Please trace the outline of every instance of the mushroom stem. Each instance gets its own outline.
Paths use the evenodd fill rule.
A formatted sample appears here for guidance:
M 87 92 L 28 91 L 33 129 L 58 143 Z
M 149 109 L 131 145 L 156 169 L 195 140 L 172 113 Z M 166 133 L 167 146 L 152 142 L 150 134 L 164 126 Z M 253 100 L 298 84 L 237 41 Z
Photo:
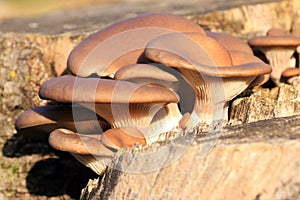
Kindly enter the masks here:
M 277 84 L 275 85 L 280 85 L 280 80 L 282 73 L 286 68 L 291 67 L 290 65 L 291 59 L 293 56 L 295 49 L 296 48 L 275 48 L 273 47 L 272 49 L 266 48 L 262 48 L 262 50 L 265 54 L 269 62 L 273 69 L 271 73 L 271 79 Z

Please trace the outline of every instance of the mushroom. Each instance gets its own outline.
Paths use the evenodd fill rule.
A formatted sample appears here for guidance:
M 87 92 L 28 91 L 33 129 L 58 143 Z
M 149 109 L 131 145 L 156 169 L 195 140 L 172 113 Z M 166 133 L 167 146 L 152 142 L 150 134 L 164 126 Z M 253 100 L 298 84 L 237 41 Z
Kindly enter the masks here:
M 165 88 L 144 86 L 140 84 L 133 83 L 126 81 L 102 79 L 98 78 L 83 78 L 68 75 L 54 78 L 44 83 L 39 90 L 39 94 L 41 98 L 61 102 L 75 102 L 92 110 L 107 121 L 113 128 L 125 127 L 128 126 L 137 128 L 142 131 L 148 142 L 151 142 L 151 138 L 158 130 L 153 130 L 150 123 L 158 110 L 169 103 L 177 103 L 179 99 L 178 95 L 170 90 Z
M 26 111 L 19 115 L 15 123 L 15 127 L 18 133 L 30 137 L 40 139 L 47 138 L 52 131 L 59 128 L 64 128 L 81 133 L 86 134 L 93 133 L 97 132 L 100 133 L 109 128 L 109 124 L 105 120 L 98 116 L 93 112 L 79 105 L 57 104 L 59 105 L 49 105 L 36 107 Z
M 216 32 L 206 31 L 207 36 L 208 36 L 214 39 L 220 44 L 224 46 L 228 51 L 232 51 L 236 50 L 245 52 L 249 54 L 253 54 L 253 52 L 250 46 L 245 42 L 241 39 L 233 36 L 229 34 L 221 32 Z
M 120 21 L 96 32 L 85 39 L 76 46 L 69 55 L 67 66 L 70 71 L 77 76 L 86 77 L 96 73 L 100 76 L 113 76 L 116 70 L 123 66 L 140 62 L 149 62 L 144 56 L 143 53 L 146 43 L 159 35 L 172 32 L 181 32 L 185 31 L 190 32 L 198 32 L 199 34 L 206 35 L 205 31 L 199 26 L 191 21 L 176 15 L 164 13 L 147 13 L 128 19 Z
M 289 68 L 285 69 L 282 73 L 281 80 L 282 78 L 283 82 L 288 82 L 286 83 L 292 84 L 292 83 L 295 78 L 296 77 L 300 75 L 300 69 L 298 68 Z
M 252 38 L 247 42 L 251 46 L 260 49 L 265 55 L 273 69 L 271 75 L 271 79 L 276 85 L 280 85 L 280 81 L 281 75 L 284 70 L 289 67 L 296 67 L 291 65 L 291 60 L 296 49 L 300 44 L 300 38 L 292 35 L 284 34 L 283 32 L 276 29 L 270 29 L 267 36 L 257 36 Z
M 126 66 L 117 71 L 114 78 L 118 80 L 124 80 L 149 86 L 156 86 L 164 87 L 170 89 L 175 92 L 179 95 L 180 99 L 179 106 L 175 103 L 171 103 L 162 108 L 155 116 L 153 120 L 157 125 L 163 127 L 162 132 L 166 132 L 170 131 L 176 127 L 178 127 L 178 123 L 182 116 L 181 112 L 182 113 L 191 112 L 193 108 L 192 106 L 194 103 L 195 97 L 193 90 L 179 72 L 169 67 L 153 63 L 151 64 L 135 64 Z
M 147 143 L 146 140 L 143 134 L 138 129 L 131 127 L 124 127 L 120 128 L 113 128 L 108 130 L 103 133 L 101 137 L 101 141 L 106 147 L 116 149 L 116 150 L 121 148 L 122 147 L 127 147 L 131 148 L 132 146 L 136 144 L 140 144 L 144 147 Z
M 263 63 L 263 61 L 259 58 L 255 56 L 252 55 L 254 54 L 250 54 L 244 51 L 232 50 L 228 52 L 229 53 L 232 59 L 233 65 L 239 65 L 254 62 L 259 62 Z M 270 75 L 268 72 L 267 74 L 263 74 L 256 77 L 251 83 L 248 87 L 250 88 L 256 86 L 260 86 L 266 83 L 270 79 Z
M 196 97 L 193 113 L 191 113 L 191 123 L 193 127 L 197 122 L 202 121 L 209 123 L 215 120 L 223 119 L 225 113 L 227 117 L 227 103 L 246 88 L 258 76 L 271 72 L 271 67 L 263 62 L 252 62 L 233 65 L 231 56 L 227 50 L 215 40 L 209 37 L 196 33 L 186 33 L 184 34 L 168 34 L 160 36 L 150 41 L 147 45 L 145 51 L 146 56 L 153 61 L 159 63 L 178 69 L 186 79 L 194 90 Z M 254 55 L 246 54 L 252 57 Z
M 102 174 L 108 165 L 110 163 L 115 152 L 102 144 L 101 140 L 90 137 L 76 133 L 67 129 L 57 129 L 52 131 L 50 135 L 48 140 L 50 145 L 54 148 L 61 151 L 66 151 L 72 154 L 75 158 L 98 174 Z

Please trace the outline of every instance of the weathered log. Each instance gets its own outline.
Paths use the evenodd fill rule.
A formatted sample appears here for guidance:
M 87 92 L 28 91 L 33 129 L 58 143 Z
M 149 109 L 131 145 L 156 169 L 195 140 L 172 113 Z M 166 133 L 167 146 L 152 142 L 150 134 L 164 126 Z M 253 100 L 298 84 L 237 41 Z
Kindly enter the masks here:
M 231 106 L 230 115 L 230 119 L 240 121 L 244 123 L 254 122 L 259 120 L 290 116 L 300 114 L 300 85 L 293 85 L 284 84 L 279 87 L 271 88 L 273 89 L 263 88 L 259 88 L 249 91 L 254 93 L 249 96 L 243 97 L 238 98 L 232 102 Z M 300 80 L 300 78 L 296 79 Z M 294 81 L 297 82 L 297 80 Z
M 82 192 L 81 200 L 110 199 L 229 199 L 291 199 L 300 197 L 300 189 L 299 185 L 300 179 L 300 115 L 292 117 L 274 119 L 228 127 L 210 137 L 197 136 L 193 138 L 185 138 L 185 140 L 194 139 L 191 145 L 185 146 L 182 140 L 175 141 L 171 148 L 164 148 L 170 143 L 163 143 L 145 150 L 137 149 L 133 151 L 124 150 L 117 155 L 112 165 L 106 172 L 102 179 L 91 180 Z M 154 171 L 134 174 L 135 170 L 149 170 L 149 164 L 157 163 L 160 165 L 184 149 L 187 150 L 173 162 Z M 216 139 L 215 147 L 205 156 L 201 156 L 204 146 Z M 146 152 L 159 151 L 155 156 L 143 158 Z

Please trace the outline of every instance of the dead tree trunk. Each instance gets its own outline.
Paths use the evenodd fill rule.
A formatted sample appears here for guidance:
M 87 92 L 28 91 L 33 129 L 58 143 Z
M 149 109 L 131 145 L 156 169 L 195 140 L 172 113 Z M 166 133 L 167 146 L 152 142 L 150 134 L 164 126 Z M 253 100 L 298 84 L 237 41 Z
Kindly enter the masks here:
M 185 140 L 176 141 L 170 146 L 170 142 L 154 146 L 144 150 L 137 149 L 130 152 L 124 150 L 116 156 L 112 166 L 108 169 L 102 179 L 91 180 L 82 192 L 81 200 L 108 199 L 230 199 L 290 199 L 300 197 L 300 164 L 300 116 L 274 119 L 229 127 L 209 137 L 198 136 L 194 137 L 186 137 Z M 210 152 L 203 156 L 203 148 L 212 141 L 216 142 Z M 149 170 L 156 162 L 158 169 L 151 172 L 131 173 L 137 171 Z M 142 156 L 150 152 L 161 152 L 153 156 L 146 156 L 145 160 Z M 192 145 L 186 145 L 192 139 Z

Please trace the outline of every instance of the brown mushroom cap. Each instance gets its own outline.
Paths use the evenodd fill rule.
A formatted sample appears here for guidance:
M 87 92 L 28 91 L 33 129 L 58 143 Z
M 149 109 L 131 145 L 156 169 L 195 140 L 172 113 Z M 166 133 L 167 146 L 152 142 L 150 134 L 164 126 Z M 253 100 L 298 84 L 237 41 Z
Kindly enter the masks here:
M 169 102 L 178 102 L 179 100 L 178 96 L 173 92 L 165 88 L 150 87 L 125 81 L 103 79 L 97 78 L 82 78 L 69 75 L 59 77 L 53 78 L 46 82 L 40 87 L 39 94 L 41 98 L 61 102 L 69 102 L 102 103 L 145 103 L 150 102 L 154 103 Z
M 148 79 L 158 82 L 160 81 L 163 82 L 173 83 L 178 81 L 178 80 L 175 76 L 168 72 L 167 72 L 156 66 L 151 64 L 133 64 L 121 68 L 121 69 L 117 71 L 114 77 L 114 79 L 119 80 L 123 80 L 130 81 L 135 80 L 142 79 L 143 82 L 147 82 Z
M 272 35 L 262 36 L 258 36 L 251 38 L 248 42 L 248 43 L 250 46 L 261 47 L 296 47 L 300 45 L 300 38 L 292 35 L 280 35 L 270 34 Z
M 208 36 L 216 40 L 228 50 L 231 51 L 236 50 L 245 52 L 251 54 L 253 54 L 253 52 L 249 45 L 245 42 L 239 38 L 238 38 L 226 33 L 216 32 L 206 31 L 207 35 Z
M 261 62 L 252 62 L 245 65 L 244 64 L 240 65 L 232 66 L 231 56 L 226 49 L 211 38 L 195 33 L 186 33 L 187 37 L 185 37 L 181 34 L 167 34 L 156 38 L 149 42 L 145 51 L 145 55 L 152 60 L 159 63 L 177 68 L 195 70 L 195 71 L 204 75 L 220 77 L 242 77 L 255 76 L 270 73 L 272 68 L 268 65 Z M 204 63 L 201 62 L 203 57 Z
M 288 78 L 300 75 L 300 69 L 298 68 L 289 68 L 285 69 L 282 73 L 282 77 L 287 78 Z
M 116 72 L 115 77 L 117 79 L 125 80 L 139 83 L 148 85 L 154 87 L 165 87 L 170 89 L 177 93 L 180 97 L 180 105 L 174 103 L 170 103 L 162 107 L 155 115 L 149 126 L 143 129 L 139 129 L 144 135 L 149 143 L 157 141 L 158 137 L 162 133 L 170 131 L 176 127 L 178 123 L 182 116 L 181 111 L 192 111 L 194 103 L 194 93 L 192 88 L 186 81 L 178 71 L 172 68 L 166 66 L 155 64 L 156 65 L 144 64 L 137 64 L 133 65 L 127 66 Z M 181 112 L 179 109 L 180 106 Z
M 165 87 L 170 89 L 178 94 L 180 98 L 180 107 L 183 112 L 187 112 L 191 111 L 194 100 L 194 93 L 191 87 L 184 78 L 180 72 L 172 68 L 156 63 L 149 64 L 135 64 L 126 66 L 117 71 L 114 78 L 118 80 L 124 80 L 136 83 L 145 84 L 149 86 L 156 87 L 154 86 L 161 87 Z
M 138 143 L 144 146 L 146 145 L 146 140 L 142 133 L 137 129 L 132 127 L 124 127 L 120 128 L 116 128 L 110 129 L 104 132 L 101 138 L 102 143 L 106 146 L 112 148 L 129 147 L 130 149 L 133 145 Z
M 83 135 L 80 135 L 71 131 L 67 129 L 57 129 L 52 132 L 51 133 L 48 140 L 50 145 L 54 148 L 61 151 L 66 151 L 72 153 L 84 155 L 97 155 L 105 157 L 112 157 L 114 153 L 103 145 L 101 141 L 94 138 Z
M 234 66 L 235 65 L 240 65 L 248 63 L 252 63 L 255 62 L 255 63 L 259 62 L 264 64 L 264 62 L 259 58 L 258 57 L 248 53 L 244 51 L 236 50 L 230 50 L 229 53 L 231 57 Z
M 147 14 L 143 14 L 136 17 L 117 22 L 91 35 L 85 39 L 76 47 L 73 50 L 69 56 L 68 61 L 68 69 L 77 76 L 88 76 L 94 73 L 96 73 L 101 76 L 106 76 L 115 72 L 119 68 L 126 65 L 135 63 L 139 60 L 144 60 L 142 53 L 147 42 L 156 36 L 170 32 L 181 32 L 185 31 L 190 32 L 198 32 L 203 35 L 205 35 L 205 31 L 198 25 L 184 18 L 172 14 L 160 13 L 149 13 Z M 101 52 L 101 46 L 96 56 L 90 60 L 86 58 L 101 45 L 106 47 Z M 122 43 L 127 44 L 121 47 L 125 47 L 125 51 L 120 51 L 114 47 L 117 43 L 120 49 Z M 115 51 L 119 52 L 116 54 L 113 52 Z M 110 60 L 106 60 L 108 56 Z M 130 48 L 126 46 L 129 44 Z
M 260 36 L 254 37 L 248 41 L 250 45 L 257 48 L 263 52 L 268 60 L 273 69 L 270 77 L 276 85 L 280 85 L 280 79 L 284 70 L 292 65 L 295 65 L 295 58 L 291 59 L 296 49 L 296 47 L 300 45 L 300 38 L 292 35 L 285 34 L 280 30 L 272 29 L 268 31 L 267 36 Z
M 272 35 L 276 36 L 277 34 L 277 36 L 284 35 L 288 35 L 281 29 L 275 28 L 271 28 L 267 31 L 266 35 Z
M 81 106 L 77 105 L 47 105 L 33 108 L 22 113 L 16 120 L 15 125 L 17 132 L 28 137 L 39 138 L 45 138 L 49 136 L 50 132 L 56 129 L 60 128 L 64 128 L 83 133 L 87 134 L 96 132 L 100 133 L 109 128 L 109 124 L 105 120 L 101 118 L 93 112 Z

